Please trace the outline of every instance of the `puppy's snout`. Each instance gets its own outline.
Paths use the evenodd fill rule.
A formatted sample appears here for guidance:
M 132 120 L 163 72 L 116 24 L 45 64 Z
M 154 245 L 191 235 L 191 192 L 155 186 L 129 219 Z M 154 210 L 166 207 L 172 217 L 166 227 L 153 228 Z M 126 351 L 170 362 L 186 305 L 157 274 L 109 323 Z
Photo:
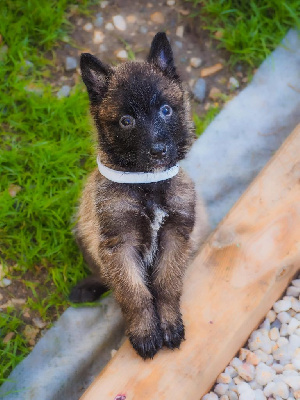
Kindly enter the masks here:
M 150 153 L 153 158 L 160 159 L 164 157 L 166 155 L 167 151 L 167 146 L 163 143 L 156 143 L 151 146 Z

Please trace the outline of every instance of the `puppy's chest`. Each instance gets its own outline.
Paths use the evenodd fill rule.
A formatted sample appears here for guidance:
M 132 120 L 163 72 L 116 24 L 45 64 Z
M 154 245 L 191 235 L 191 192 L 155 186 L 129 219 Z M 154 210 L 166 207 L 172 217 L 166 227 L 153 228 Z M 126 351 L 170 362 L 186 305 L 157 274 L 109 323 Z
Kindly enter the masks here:
M 145 250 L 143 256 L 144 262 L 146 266 L 151 266 L 155 260 L 159 250 L 160 234 L 163 228 L 165 222 L 169 215 L 166 209 L 163 209 L 161 205 L 154 203 L 147 207 L 147 213 L 149 218 L 146 231 L 145 240 Z

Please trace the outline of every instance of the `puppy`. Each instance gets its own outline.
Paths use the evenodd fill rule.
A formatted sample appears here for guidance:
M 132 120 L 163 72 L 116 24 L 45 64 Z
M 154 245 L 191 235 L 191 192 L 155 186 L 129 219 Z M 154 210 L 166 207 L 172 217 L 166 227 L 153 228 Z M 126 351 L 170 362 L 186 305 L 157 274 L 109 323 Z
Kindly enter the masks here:
M 82 54 L 81 59 L 82 78 L 87 88 L 90 101 L 90 109 L 97 130 L 98 144 L 98 169 L 94 170 L 89 177 L 81 199 L 76 230 L 76 237 L 85 259 L 93 274 L 75 287 L 69 298 L 74 302 L 95 301 L 105 290 L 112 289 L 115 297 L 121 308 L 126 322 L 126 332 L 132 345 L 139 355 L 145 359 L 152 358 L 161 347 L 178 348 L 184 337 L 184 327 L 180 311 L 180 301 L 184 271 L 189 263 L 193 253 L 205 236 L 208 230 L 206 215 L 202 204 L 196 201 L 194 185 L 187 175 L 178 167 L 177 162 L 184 158 L 194 139 L 189 112 L 189 102 L 174 65 L 172 50 L 165 33 L 157 33 L 153 40 L 147 62 L 126 62 L 117 67 L 111 67 L 103 63 L 91 54 Z

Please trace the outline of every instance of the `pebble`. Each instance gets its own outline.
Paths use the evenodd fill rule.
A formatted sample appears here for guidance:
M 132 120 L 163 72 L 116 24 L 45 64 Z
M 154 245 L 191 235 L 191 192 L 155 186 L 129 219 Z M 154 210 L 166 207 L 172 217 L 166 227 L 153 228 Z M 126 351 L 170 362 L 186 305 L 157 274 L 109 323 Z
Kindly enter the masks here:
M 297 280 L 293 280 L 292 283 L 293 286 L 300 288 L 300 279 L 295 279 Z
M 217 383 L 220 383 L 227 384 L 231 383 L 232 379 L 232 378 L 229 374 L 225 373 L 221 373 L 218 377 L 217 379 Z
M 238 367 L 237 370 L 238 373 L 241 378 L 248 382 L 253 380 L 255 375 L 255 369 L 253 365 L 246 363 L 244 363 Z
M 40 329 L 43 329 L 46 325 L 45 321 L 44 323 L 40 318 L 33 318 L 33 322 L 36 327 Z
M 215 393 L 211 392 L 202 397 L 202 400 L 218 400 L 218 396 Z
M 267 317 L 269 319 L 270 323 L 274 322 L 276 318 L 276 313 L 272 310 L 270 310 L 267 314 L 266 318 Z
M 106 7 L 109 3 L 109 1 L 105 0 L 100 2 L 100 7 L 102 8 L 106 8 Z
M 113 16 L 113 23 L 116 29 L 118 29 L 120 31 L 125 31 L 127 27 L 127 25 L 125 19 L 120 15 L 115 15 L 117 16 Z
M 246 362 L 247 362 L 255 366 L 259 364 L 262 361 L 260 357 L 256 354 L 250 351 L 249 352 L 246 357 Z
M 128 54 L 126 50 L 119 50 L 118 52 L 117 50 L 116 56 L 118 59 L 122 61 L 123 60 L 127 60 L 128 58 Z
M 77 61 L 75 57 L 73 57 L 67 56 L 65 62 L 65 70 L 68 71 L 72 71 L 76 69 L 77 67 Z
M 93 24 L 89 22 L 87 23 L 83 26 L 83 30 L 85 30 L 87 32 L 91 32 L 93 29 Z
M 231 390 L 227 392 L 228 394 L 229 400 L 238 400 L 238 397 L 237 393 Z
M 114 25 L 110 22 L 105 25 L 105 29 L 109 31 L 113 31 L 114 29 Z
M 286 376 L 282 375 L 282 380 L 289 386 L 294 390 L 300 390 L 300 375 L 297 374 L 296 376 Z
M 216 87 L 212 87 L 209 92 L 209 98 L 213 100 L 215 100 L 219 98 L 221 93 L 221 90 Z
M 218 63 L 214 65 L 209 67 L 205 68 L 202 69 L 200 74 L 202 78 L 213 75 L 214 74 L 218 72 L 223 69 L 223 65 L 220 63 Z
M 228 86 L 230 90 L 233 90 L 238 88 L 239 87 L 239 83 L 237 79 L 234 77 L 230 77 L 229 79 Z
M 176 36 L 181 37 L 179 38 L 183 38 L 184 32 L 184 26 L 178 26 L 176 30 Z
M 289 323 L 291 319 L 291 317 L 288 313 L 284 311 L 285 312 L 282 312 L 278 313 L 277 318 L 281 323 Z
M 109 49 L 107 47 L 103 42 L 101 45 L 100 43 L 99 50 L 101 52 L 105 52 Z
M 127 22 L 131 23 L 135 23 L 136 21 L 136 16 L 134 15 L 128 15 L 126 19 L 127 19 Z
M 275 327 L 273 328 L 269 331 L 269 336 L 271 340 L 277 341 L 279 339 L 280 335 L 278 328 Z
M 0 287 L 6 287 L 12 284 L 12 281 L 11 280 L 7 278 L 3 278 L 0 282 Z
M 95 30 L 94 33 L 93 37 L 93 41 L 95 44 L 99 44 L 103 42 L 105 37 L 104 33 L 98 30 Z
M 255 389 L 255 400 L 266 400 L 266 398 L 262 390 L 260 389 Z
M 192 91 L 193 91 L 193 93 L 195 100 L 199 102 L 203 102 L 205 100 L 206 94 L 206 82 L 203 78 L 199 78 L 196 82 L 196 83 Z
M 167 0 L 166 4 L 169 6 L 174 6 L 176 4 L 175 0 Z
M 287 290 L 287 295 L 290 296 L 295 296 L 295 297 L 300 295 L 300 287 L 290 286 Z
M 222 395 L 220 398 L 220 400 L 229 400 L 229 397 L 226 395 Z
M 175 45 L 180 49 L 182 49 L 183 45 L 182 42 L 178 41 L 175 41 Z
M 201 66 L 202 62 L 201 58 L 196 57 L 192 57 L 190 60 L 190 65 L 194 68 L 199 68 Z
M 146 34 L 148 32 L 148 28 L 144 26 L 141 26 L 140 29 L 140 31 L 142 34 Z
M 57 98 L 62 99 L 60 98 L 68 97 L 70 93 L 71 89 L 72 88 L 68 85 L 63 85 L 65 86 L 62 86 L 60 90 L 56 93 Z
M 295 331 L 300 325 L 300 320 L 299 322 L 296 318 L 292 318 L 288 326 L 287 330 L 289 335 L 292 335 Z
M 280 300 L 276 302 L 273 307 L 275 312 L 278 313 L 289 310 L 291 307 L 291 301 L 289 300 Z
M 265 385 L 269 382 L 272 381 L 276 373 L 271 367 L 263 363 L 260 363 L 256 368 L 255 374 L 255 378 L 257 382 L 261 385 Z
M 160 24 L 164 23 L 164 15 L 160 12 L 156 12 L 152 14 L 151 14 L 150 18 L 152 22 L 157 23 L 155 24 Z
M 297 313 L 299 313 L 300 311 L 300 300 L 298 300 L 294 298 L 292 298 L 291 301 L 291 305 L 293 310 Z
M 215 393 L 219 395 L 224 395 L 227 391 L 229 386 L 227 385 L 229 384 L 219 383 L 215 386 L 214 391 Z
M 94 22 L 94 26 L 96 27 L 100 27 L 102 26 L 104 21 L 103 17 L 101 13 L 97 13 L 96 16 L 96 18 Z

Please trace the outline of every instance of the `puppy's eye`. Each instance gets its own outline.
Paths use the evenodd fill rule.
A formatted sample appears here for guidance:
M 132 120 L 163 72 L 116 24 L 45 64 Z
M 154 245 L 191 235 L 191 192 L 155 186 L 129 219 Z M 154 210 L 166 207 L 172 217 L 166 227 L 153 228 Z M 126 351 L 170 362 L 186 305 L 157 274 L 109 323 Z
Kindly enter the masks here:
M 162 116 L 167 117 L 171 116 L 173 111 L 171 107 L 168 105 L 163 105 L 160 109 L 160 114 L 161 112 Z
M 119 125 L 124 129 L 126 129 L 133 128 L 135 125 L 135 119 L 133 117 L 126 115 L 124 116 L 122 116 L 119 121 Z

